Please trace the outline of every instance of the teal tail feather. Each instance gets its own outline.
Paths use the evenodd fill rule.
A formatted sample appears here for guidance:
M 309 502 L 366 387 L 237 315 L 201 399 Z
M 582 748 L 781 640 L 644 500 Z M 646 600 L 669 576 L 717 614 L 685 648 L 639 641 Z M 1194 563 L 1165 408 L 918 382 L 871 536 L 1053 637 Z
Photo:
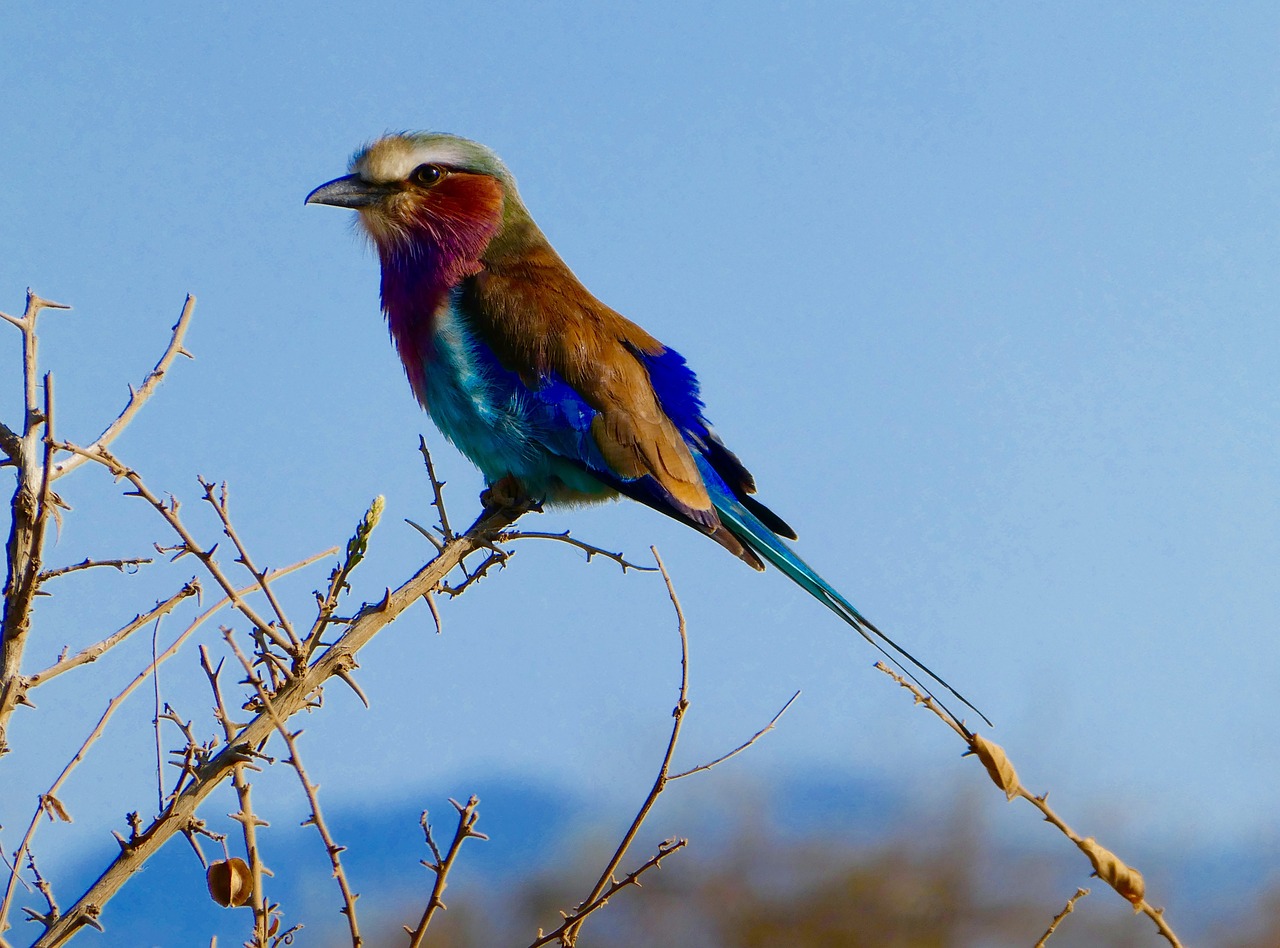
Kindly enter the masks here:
M 961 726 L 961 722 L 912 671 L 913 668 L 952 695 L 991 726 L 991 721 L 967 699 L 927 666 L 883 633 L 806 563 L 782 540 L 727 490 L 717 491 L 713 490 L 713 503 L 722 521 L 735 536 L 763 559 L 774 566 L 854 629 L 899 668 Z

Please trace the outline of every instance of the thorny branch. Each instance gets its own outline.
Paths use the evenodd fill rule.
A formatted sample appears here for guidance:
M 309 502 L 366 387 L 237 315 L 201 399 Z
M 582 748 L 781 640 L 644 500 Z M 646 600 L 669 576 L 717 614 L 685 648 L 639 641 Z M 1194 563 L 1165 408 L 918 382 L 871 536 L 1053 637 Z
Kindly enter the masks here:
M 465 806 L 452 799 L 448 800 L 458 813 L 458 825 L 447 855 L 442 857 L 432 835 L 427 812 L 422 813 L 421 821 L 426 843 L 432 852 L 435 861 L 421 863 L 434 873 L 435 881 L 431 894 L 417 927 L 413 929 L 403 927 L 410 937 L 409 948 L 419 948 L 435 911 L 447 909 L 441 898 L 447 886 L 447 878 L 463 842 L 469 838 L 487 840 L 489 836 L 474 829 L 478 816 L 478 798 L 472 794 Z
M 640 877 L 651 869 L 659 868 L 663 859 L 689 844 L 686 838 L 671 838 L 660 843 L 656 853 L 648 860 L 636 869 L 619 880 L 614 878 L 608 887 L 593 900 L 583 905 L 572 913 L 564 916 L 564 923 L 554 931 L 541 935 L 529 948 L 535 948 L 558 941 L 563 945 L 573 945 L 575 936 L 570 934 L 570 930 L 580 926 L 586 917 L 604 906 L 613 895 L 629 886 L 641 887 Z
M 177 356 L 194 358 L 190 352 L 183 348 L 182 344 L 193 313 L 196 300 L 194 296 L 188 294 L 177 322 L 172 329 L 169 343 L 161 357 L 138 389 L 129 386 L 130 396 L 123 410 L 86 449 L 89 454 L 76 454 L 55 465 L 52 474 L 53 479 L 59 478 L 73 470 L 91 458 L 96 451 L 107 448 L 134 418 L 162 381 Z
M 619 565 L 624 573 L 629 569 L 646 572 L 655 572 L 658 568 L 638 565 L 629 561 L 620 553 L 611 552 L 602 548 L 571 537 L 570 531 L 558 532 L 506 531 L 495 540 L 500 544 L 523 539 L 538 539 L 562 542 L 573 546 L 585 552 L 588 563 L 595 556 L 600 556 L 611 560 Z
M 93 445 L 86 449 L 70 443 L 54 443 L 57 448 L 96 461 L 106 467 L 114 477 L 126 479 L 134 488 L 125 494 L 143 499 L 164 518 L 181 542 L 176 548 L 174 559 L 189 554 L 198 559 L 209 574 L 230 598 L 235 608 L 261 633 L 272 640 L 277 647 L 287 649 L 288 643 L 274 626 L 259 615 L 225 574 L 214 555 L 218 544 L 205 549 L 196 540 L 178 514 L 179 502 L 172 496 L 168 502 L 162 500 L 151 491 L 137 471 L 128 467 L 111 454 L 103 445 Z
M 689 657 L 687 623 L 672 581 L 656 548 L 651 546 L 657 569 L 661 574 L 676 616 L 681 652 L 681 676 L 677 702 L 672 712 L 673 722 L 671 733 L 654 784 L 607 865 L 589 894 L 572 913 L 565 913 L 563 925 L 546 935 L 540 929 L 539 936 L 529 947 L 534 948 L 556 942 L 563 946 L 574 946 L 582 926 L 588 916 L 603 906 L 614 893 L 630 885 L 640 886 L 639 877 L 648 870 L 658 868 L 665 857 L 686 845 L 686 839 L 668 839 L 660 845 L 656 854 L 639 868 L 620 880 L 615 877 L 615 873 L 660 795 L 671 781 L 709 770 L 746 749 L 771 730 L 782 715 L 798 697 L 799 692 L 791 698 L 766 726 L 738 747 L 714 760 L 675 775 L 669 773 L 671 764 L 689 702 Z
M 57 796 L 62 786 L 104 731 L 108 722 L 129 695 L 150 678 L 158 667 L 178 652 L 194 632 L 231 601 L 231 597 L 224 597 L 194 619 L 172 644 L 155 658 L 111 700 L 94 728 L 46 792 L 39 796 L 35 812 L 14 855 L 13 866 L 17 866 L 29 850 L 41 816 L 47 814 L 51 819 L 56 818 L 69 822 L 70 818 Z M 8 914 L 19 877 L 15 867 L 11 872 L 0 907 L 0 931 L 7 927 Z M 272 579 L 294 572 L 334 552 L 331 548 L 271 574 Z M 86 913 L 77 927 L 87 924 L 96 924 L 97 910 Z M 256 587 L 250 586 L 238 592 L 245 593 Z
M 150 610 L 137 616 L 118 630 L 100 641 L 82 649 L 74 655 L 60 658 L 53 665 L 27 676 L 25 686 L 28 691 L 78 666 L 95 661 L 112 648 L 121 643 L 134 632 L 170 612 L 187 598 L 200 595 L 201 588 L 197 579 L 193 578 L 171 597 L 158 603 Z
M 232 770 L 232 782 L 241 809 L 231 817 L 240 823 L 250 872 L 250 902 L 254 916 L 254 937 L 257 945 L 265 945 L 268 936 L 270 920 L 263 884 L 264 868 L 257 840 L 257 828 L 270 825 L 258 817 L 253 810 L 251 786 L 245 771 L 259 769 L 249 759 L 234 763 Z M 215 701 L 215 716 L 223 731 L 225 741 L 228 746 L 232 743 L 238 726 L 232 720 L 227 710 L 220 686 L 221 661 L 215 668 L 210 658 L 207 648 L 202 644 L 199 649 L 201 665 L 208 679 Z
M 1072 895 L 1063 908 L 1052 920 L 1046 931 L 1036 943 L 1034 948 L 1044 948 L 1048 941 L 1062 921 L 1073 911 L 1078 900 L 1090 894 L 1090 890 L 1086 888 L 1077 888 L 1076 892 Z
M 214 484 L 201 477 L 197 481 L 205 492 L 203 499 L 213 507 L 222 525 L 224 533 L 233 543 L 238 553 L 237 560 L 255 579 L 271 607 L 281 628 L 283 628 L 294 650 L 298 649 L 301 645 L 290 622 L 271 587 L 266 581 L 264 572 L 254 565 L 249 553 L 231 522 L 228 506 L 228 490 L 225 481 L 216 493 Z
M 1042 813 L 1044 820 L 1054 826 L 1076 845 L 1089 859 L 1095 875 L 1133 905 L 1135 910 L 1151 918 L 1160 934 L 1175 948 L 1180 948 L 1181 943 L 1164 918 L 1163 909 L 1153 907 L 1145 900 L 1145 883 L 1140 872 L 1126 864 L 1092 837 L 1080 837 L 1047 803 L 1048 794 L 1034 795 L 1019 781 L 1014 766 L 1000 746 L 976 733 L 967 736 L 964 729 L 940 709 L 934 699 L 925 695 L 915 686 L 881 661 L 874 666 L 913 694 L 915 701 L 936 715 L 955 731 L 967 745 L 966 757 L 971 754 L 979 758 L 992 780 L 1005 794 L 1009 801 L 1019 797 L 1028 801 Z
M 45 300 L 28 289 L 25 312 L 21 318 L 0 313 L 0 318 L 18 328 L 22 334 L 24 415 L 20 434 L 5 426 L 0 433 L 0 445 L 16 471 L 16 486 L 10 503 L 11 523 L 6 548 L 7 567 L 0 618 L 0 757 L 8 751 L 7 738 L 8 724 L 16 707 L 26 702 L 21 673 L 22 660 L 31 626 L 31 610 L 41 582 L 42 550 L 50 518 L 56 518 L 58 506 L 62 503 L 50 489 L 51 436 L 53 404 L 51 379 L 47 376 L 43 404 L 38 397 L 38 317 L 43 309 L 68 309 L 65 305 Z
M 134 571 L 139 567 L 153 562 L 152 558 L 128 558 L 101 560 L 86 559 L 78 563 L 45 571 L 40 574 L 40 581 L 42 585 L 52 579 L 71 573 L 88 569 L 107 567 L 116 569 L 121 572 Z
M 443 492 L 446 482 L 440 480 L 436 474 L 431 456 L 424 437 L 420 435 L 419 442 L 419 450 L 423 458 L 429 480 L 433 490 L 433 498 L 432 505 L 436 508 L 439 520 L 439 528 L 442 539 L 447 542 L 453 538 L 454 534 L 448 519 L 446 507 L 443 500 Z
M 343 899 L 342 913 L 347 917 L 351 938 L 352 948 L 361 948 L 363 941 L 359 928 L 355 903 L 359 896 L 350 887 L 339 855 L 346 849 L 337 844 L 329 830 L 318 799 L 318 787 L 310 779 L 300 757 L 296 741 L 301 731 L 293 732 L 289 730 L 285 721 L 276 710 L 270 694 L 260 677 L 254 673 L 253 664 L 236 643 L 232 633 L 228 630 L 223 636 L 244 669 L 247 682 L 253 686 L 266 713 L 288 748 L 289 755 L 285 762 L 293 767 L 301 783 L 310 807 L 310 816 L 307 821 L 315 826 L 323 842 Z M 228 744 L 233 739 L 228 733 Z
M 524 508 L 487 510 L 469 529 L 446 544 L 443 552 L 395 590 L 389 590 L 379 602 L 363 606 L 341 635 L 301 671 L 289 677 L 270 697 L 275 714 L 283 721 L 308 705 L 317 691 L 329 679 L 356 667 L 355 655 L 377 633 L 436 586 L 466 556 L 486 547 L 524 512 Z M 174 834 L 189 827 L 199 804 L 232 772 L 236 763 L 244 760 L 245 749 L 258 746 L 277 729 L 272 716 L 264 708 L 236 733 L 236 739 L 198 768 L 183 789 L 149 825 L 137 829 L 121 846 L 121 851 L 94 884 L 36 941 L 36 948 L 50 948 L 63 944 L 80 928 L 95 921 L 102 907 L 141 866 Z

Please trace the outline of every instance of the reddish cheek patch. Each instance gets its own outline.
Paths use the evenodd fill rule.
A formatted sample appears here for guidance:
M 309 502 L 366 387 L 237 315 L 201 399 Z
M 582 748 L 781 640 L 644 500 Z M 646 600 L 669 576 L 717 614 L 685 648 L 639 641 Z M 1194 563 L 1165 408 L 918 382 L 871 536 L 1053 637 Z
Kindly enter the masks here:
M 493 178 L 485 175 L 452 172 L 435 187 L 426 192 L 416 211 L 417 215 L 439 225 L 462 245 L 458 249 L 478 255 L 500 227 L 503 201 L 501 185 Z

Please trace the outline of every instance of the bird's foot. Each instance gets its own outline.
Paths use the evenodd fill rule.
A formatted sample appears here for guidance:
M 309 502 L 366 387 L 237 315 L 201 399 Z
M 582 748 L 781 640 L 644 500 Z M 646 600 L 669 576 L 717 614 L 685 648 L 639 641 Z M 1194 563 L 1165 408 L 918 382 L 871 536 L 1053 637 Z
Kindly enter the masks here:
M 480 502 L 486 511 L 518 509 L 541 511 L 541 503 L 530 497 L 519 480 L 514 475 L 508 474 L 486 488 L 480 493 Z

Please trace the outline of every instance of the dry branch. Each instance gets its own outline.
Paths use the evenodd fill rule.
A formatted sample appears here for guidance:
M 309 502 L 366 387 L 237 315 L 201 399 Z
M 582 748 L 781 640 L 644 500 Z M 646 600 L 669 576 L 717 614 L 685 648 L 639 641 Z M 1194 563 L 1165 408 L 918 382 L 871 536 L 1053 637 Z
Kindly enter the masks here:
M 77 752 L 64 768 L 46 793 L 40 795 L 35 812 L 19 845 L 14 854 L 13 865 L 17 866 L 29 849 L 41 816 L 46 813 L 70 821 L 56 795 L 65 781 L 103 732 L 108 722 L 125 699 L 152 675 L 161 664 L 176 654 L 189 637 L 210 618 L 230 602 L 230 597 L 225 597 L 195 618 L 165 651 L 161 653 L 112 699 L 97 723 Z M 8 927 L 7 920 L 16 885 L 19 880 L 17 869 L 13 867 L 0 906 L 0 933 Z M 330 549 L 275 572 L 271 578 L 282 576 L 302 568 L 335 551 Z M 84 914 L 77 928 L 87 924 L 97 924 L 97 911 Z M 65 915 L 56 923 L 61 925 Z M 246 587 L 246 592 L 254 587 Z
M 742 752 L 771 730 L 800 693 L 792 696 L 768 724 L 739 746 L 711 761 L 674 775 L 670 774 L 670 768 L 689 703 L 689 657 L 687 623 L 672 581 L 656 548 L 651 546 L 657 569 L 661 574 L 676 616 L 681 652 L 681 676 L 677 702 L 672 712 L 673 723 L 667 746 L 654 784 L 590 893 L 571 913 L 564 913 L 562 925 L 550 933 L 539 932 L 538 938 L 529 947 L 536 948 L 556 942 L 563 946 L 574 946 L 586 918 L 605 905 L 613 894 L 631 885 L 640 886 L 639 877 L 649 870 L 658 868 L 664 858 L 687 845 L 686 839 L 669 839 L 660 844 L 655 855 L 621 880 L 614 875 L 661 793 L 672 781 L 711 769 Z M 558 535 L 551 535 L 549 539 L 563 539 Z
M 56 516 L 58 501 L 51 491 L 49 436 L 52 424 L 53 402 L 50 382 L 47 376 L 44 403 L 38 399 L 38 337 L 36 329 L 40 312 L 45 308 L 67 309 L 64 305 L 47 301 L 28 289 L 25 314 L 20 318 L 0 313 L 4 320 L 18 328 L 22 333 L 24 412 L 21 435 L 6 426 L 0 440 L 17 473 L 15 490 L 10 504 L 11 522 L 6 548 L 7 569 L 0 620 L 0 757 L 8 751 L 7 738 L 8 724 L 15 709 L 26 701 L 21 672 L 22 660 L 31 626 L 31 609 L 41 581 L 42 547 L 50 518 Z
M 1172 945 L 1180 948 L 1181 943 L 1164 918 L 1163 909 L 1152 906 L 1145 898 L 1145 883 L 1140 872 L 1124 863 L 1109 850 L 1101 846 L 1091 837 L 1081 837 L 1047 804 L 1047 793 L 1035 796 L 1020 782 L 1013 765 L 1001 747 L 978 734 L 971 734 L 940 709 L 935 701 L 881 661 L 874 666 L 913 694 L 916 702 L 932 712 L 957 733 L 968 746 L 967 754 L 977 755 L 993 781 L 1005 794 L 1008 801 L 1021 797 L 1037 808 L 1047 822 L 1054 826 L 1076 845 L 1089 859 L 1095 874 L 1134 906 L 1134 910 L 1151 918 L 1160 934 Z
M 1048 941 L 1062 921 L 1073 911 L 1078 900 L 1090 894 L 1090 890 L 1086 888 L 1077 888 L 1076 892 L 1072 895 L 1063 908 L 1052 920 L 1046 931 L 1036 943 L 1034 948 L 1044 948 Z
M 309 704 L 320 687 L 331 678 L 356 666 L 356 654 L 372 637 L 440 583 L 469 554 L 488 547 L 495 536 L 517 519 L 524 509 L 487 510 L 466 532 L 445 544 L 444 551 L 394 591 L 389 590 L 379 602 L 364 606 L 345 630 L 313 663 L 284 682 L 271 698 L 276 715 L 285 720 Z M 34 948 L 50 948 L 64 944 L 82 926 L 96 922 L 105 904 L 144 863 L 176 832 L 181 832 L 190 824 L 200 803 L 231 774 L 247 748 L 259 746 L 276 728 L 271 716 L 264 709 L 237 733 L 235 741 L 198 768 L 190 781 L 157 818 L 122 843 L 120 852 L 93 885 L 36 941 Z
M 74 655 L 60 659 L 52 665 L 25 678 L 28 691 L 76 667 L 95 661 L 112 648 L 124 641 L 131 634 L 154 620 L 166 615 L 185 599 L 200 595 L 201 589 L 197 579 L 193 578 L 171 597 L 158 603 L 150 610 L 137 616 L 118 630 L 100 641 L 84 648 Z
M 442 857 L 432 835 L 427 812 L 422 813 L 421 822 L 426 841 L 434 857 L 434 862 L 421 861 L 435 874 L 435 882 L 429 899 L 417 927 L 413 929 L 405 928 L 410 937 L 409 948 L 419 948 L 435 911 L 447 909 L 441 898 L 447 886 L 447 879 L 463 842 L 469 838 L 488 840 L 488 836 L 474 829 L 478 816 L 477 810 L 479 801 L 473 794 L 465 806 L 452 799 L 448 802 L 458 811 L 458 825 L 447 855 Z
M 130 397 L 122 411 L 86 449 L 92 452 L 108 447 L 128 425 L 155 391 L 178 355 L 193 358 L 192 354 L 181 346 L 191 319 L 196 301 L 195 297 L 188 294 L 177 322 L 172 329 L 170 340 L 159 361 L 137 389 L 130 386 Z M 52 472 L 53 479 L 57 479 L 78 467 L 91 457 L 91 454 L 77 454 L 55 465 Z
M 310 808 L 310 816 L 307 821 L 315 826 L 324 844 L 334 876 L 338 883 L 343 902 L 342 914 L 347 917 L 351 939 L 352 948 L 361 948 L 363 941 L 359 928 L 355 902 L 359 896 L 352 891 L 340 858 L 345 848 L 337 844 L 328 828 L 318 799 L 318 787 L 310 778 L 302 762 L 297 746 L 297 738 L 301 732 L 293 732 L 288 729 L 286 722 L 277 712 L 269 691 L 259 676 L 254 673 L 253 664 L 236 643 L 232 632 L 228 631 L 223 635 L 245 672 L 247 681 L 252 684 L 266 713 L 288 748 L 289 755 L 285 762 L 292 766 L 301 783 Z M 228 744 L 233 738 L 228 733 Z

